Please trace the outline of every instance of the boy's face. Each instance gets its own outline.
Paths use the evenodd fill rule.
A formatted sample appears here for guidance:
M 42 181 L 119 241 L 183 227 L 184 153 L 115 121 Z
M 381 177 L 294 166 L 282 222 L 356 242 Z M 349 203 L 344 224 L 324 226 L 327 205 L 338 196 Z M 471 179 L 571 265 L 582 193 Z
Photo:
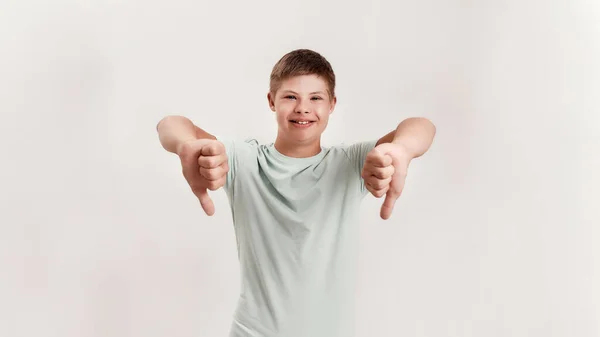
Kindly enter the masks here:
M 278 136 L 282 137 L 287 141 L 295 143 L 307 143 L 319 140 L 327 125 L 329 116 L 334 110 L 336 102 L 336 98 L 330 98 L 327 83 L 322 79 L 315 75 L 303 75 L 290 78 L 282 82 L 274 96 L 269 93 L 268 98 L 269 104 L 272 111 L 276 112 L 276 116 L 278 125 Z

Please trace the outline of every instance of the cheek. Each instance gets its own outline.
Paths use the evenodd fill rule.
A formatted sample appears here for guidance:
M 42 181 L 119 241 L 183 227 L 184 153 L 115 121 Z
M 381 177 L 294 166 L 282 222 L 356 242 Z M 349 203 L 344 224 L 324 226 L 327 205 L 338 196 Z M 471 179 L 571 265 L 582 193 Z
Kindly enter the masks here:
M 276 108 L 277 113 L 282 114 L 286 114 L 290 112 L 290 110 L 293 110 L 293 104 L 287 103 L 280 103 L 275 105 L 275 110 Z
M 277 119 L 280 120 L 287 120 L 287 115 L 288 117 L 292 111 L 293 113 L 293 106 L 289 104 L 279 104 L 275 106 L 275 110 L 277 115 Z
M 277 121 L 280 123 L 284 122 L 286 119 L 286 118 L 285 114 L 284 114 L 279 111 L 277 113 Z
M 318 109 L 317 114 L 320 120 L 326 120 L 329 118 L 330 114 L 330 109 L 328 105 L 324 105 Z
M 283 124 L 287 123 L 288 117 L 286 116 L 290 115 L 284 110 L 278 109 L 276 113 L 276 118 L 279 124 Z

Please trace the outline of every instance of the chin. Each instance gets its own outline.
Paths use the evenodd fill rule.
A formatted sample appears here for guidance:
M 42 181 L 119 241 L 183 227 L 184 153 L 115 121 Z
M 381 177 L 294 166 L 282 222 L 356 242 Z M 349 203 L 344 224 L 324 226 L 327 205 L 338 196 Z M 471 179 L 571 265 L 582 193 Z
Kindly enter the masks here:
M 301 135 L 290 135 L 290 139 L 294 141 L 295 142 L 303 144 L 306 143 L 311 143 L 320 139 L 321 134 L 320 134 L 314 133 L 316 134 L 305 135 L 299 136 Z

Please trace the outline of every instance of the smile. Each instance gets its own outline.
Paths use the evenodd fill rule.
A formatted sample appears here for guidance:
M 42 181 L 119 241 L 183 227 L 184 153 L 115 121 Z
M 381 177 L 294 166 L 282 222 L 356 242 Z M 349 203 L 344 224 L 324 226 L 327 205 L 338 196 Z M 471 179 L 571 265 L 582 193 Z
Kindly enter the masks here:
M 290 120 L 294 127 L 300 128 L 304 128 L 309 127 L 315 122 L 313 121 L 304 121 Z

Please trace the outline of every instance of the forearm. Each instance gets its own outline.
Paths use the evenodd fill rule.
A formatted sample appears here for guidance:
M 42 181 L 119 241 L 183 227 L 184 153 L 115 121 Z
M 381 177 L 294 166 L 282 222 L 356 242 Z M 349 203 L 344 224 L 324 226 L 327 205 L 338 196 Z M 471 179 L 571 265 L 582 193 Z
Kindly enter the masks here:
M 435 136 L 436 128 L 432 122 L 425 118 L 409 118 L 400 123 L 395 131 L 392 143 L 399 144 L 405 147 L 413 156 L 413 158 L 419 157 L 427 151 L 431 145 Z
M 158 123 L 156 128 L 158 133 L 160 142 L 164 149 L 170 152 L 177 154 L 180 146 L 185 142 L 197 139 L 197 135 L 196 126 L 188 118 L 181 116 L 167 116 Z
M 396 129 L 383 137 L 379 140 L 378 145 L 382 143 L 393 143 L 402 145 L 411 154 L 412 158 L 416 158 L 424 154 L 428 150 L 432 143 L 436 132 L 436 128 L 432 122 L 425 118 L 417 117 L 406 119 L 399 124 Z

